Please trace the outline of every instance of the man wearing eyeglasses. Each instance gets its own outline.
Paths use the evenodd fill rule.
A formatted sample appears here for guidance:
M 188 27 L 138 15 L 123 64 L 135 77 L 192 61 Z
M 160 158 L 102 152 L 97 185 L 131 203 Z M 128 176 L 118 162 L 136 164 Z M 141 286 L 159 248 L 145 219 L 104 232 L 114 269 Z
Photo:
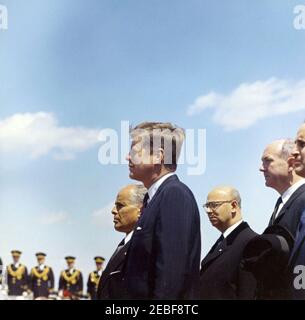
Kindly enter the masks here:
M 246 243 L 257 235 L 242 218 L 241 209 L 241 199 L 239 193 L 235 188 L 228 186 L 221 186 L 213 189 L 208 195 L 207 201 L 203 206 L 213 227 L 217 228 L 221 233 L 220 237 L 213 246 L 201 263 L 200 280 L 201 299 L 253 299 L 256 286 L 255 280 L 251 273 L 243 271 L 239 268 L 243 250 Z

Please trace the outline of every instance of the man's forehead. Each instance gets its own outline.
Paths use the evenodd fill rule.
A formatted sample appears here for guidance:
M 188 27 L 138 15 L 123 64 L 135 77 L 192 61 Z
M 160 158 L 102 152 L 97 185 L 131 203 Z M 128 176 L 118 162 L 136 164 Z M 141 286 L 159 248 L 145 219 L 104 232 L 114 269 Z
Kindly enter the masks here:
M 262 156 L 262 159 L 271 157 L 278 156 L 280 155 L 281 147 L 280 149 L 281 145 L 278 143 L 273 143 L 269 145 L 265 148 L 265 149 Z
M 297 139 L 300 139 L 305 140 L 305 125 L 302 125 L 298 131 L 297 134 Z
M 226 189 L 222 189 L 218 188 L 220 189 L 215 189 L 211 191 L 208 195 L 207 199 L 210 200 L 214 200 L 216 197 L 219 201 L 220 200 L 226 199 L 229 195 L 229 191 Z
M 130 199 L 131 193 L 132 188 L 131 187 L 127 187 L 123 189 L 118 193 L 116 200 L 116 202 L 122 202 Z

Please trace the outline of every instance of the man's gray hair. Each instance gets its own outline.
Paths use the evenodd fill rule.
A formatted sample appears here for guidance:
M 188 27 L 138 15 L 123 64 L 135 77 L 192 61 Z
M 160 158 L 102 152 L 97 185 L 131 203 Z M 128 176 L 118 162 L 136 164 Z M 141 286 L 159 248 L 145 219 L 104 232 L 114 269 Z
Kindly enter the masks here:
M 234 200 L 236 200 L 239 207 L 240 209 L 241 207 L 241 199 L 240 194 L 237 189 L 233 188 L 232 189 L 231 193 Z
M 132 200 L 136 206 L 142 206 L 145 194 L 147 193 L 147 189 L 141 184 L 134 184 L 136 185 L 131 185 L 133 186 L 132 191 Z
M 292 157 L 292 153 L 295 147 L 295 143 L 294 140 L 290 139 L 285 139 L 282 145 L 281 152 L 280 154 L 281 158 L 285 159 L 286 161 L 291 155 Z

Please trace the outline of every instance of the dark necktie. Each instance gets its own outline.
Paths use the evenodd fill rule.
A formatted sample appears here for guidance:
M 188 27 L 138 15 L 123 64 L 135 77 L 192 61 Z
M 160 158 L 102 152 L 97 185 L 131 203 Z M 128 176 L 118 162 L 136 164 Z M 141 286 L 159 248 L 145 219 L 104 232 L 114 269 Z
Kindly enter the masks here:
M 147 192 L 144 197 L 143 201 L 143 205 L 141 209 L 141 214 L 142 214 L 144 210 L 147 206 L 149 198 L 149 196 L 148 192 Z
M 276 203 L 274 210 L 272 214 L 271 221 L 271 225 L 273 225 L 275 221 L 276 217 L 279 207 L 280 206 L 282 202 L 282 198 L 280 197 L 279 197 Z
M 119 244 L 116 249 L 115 251 L 108 262 L 109 265 L 111 263 L 109 262 L 113 260 L 113 259 L 122 248 L 124 247 L 125 243 L 125 237 Z

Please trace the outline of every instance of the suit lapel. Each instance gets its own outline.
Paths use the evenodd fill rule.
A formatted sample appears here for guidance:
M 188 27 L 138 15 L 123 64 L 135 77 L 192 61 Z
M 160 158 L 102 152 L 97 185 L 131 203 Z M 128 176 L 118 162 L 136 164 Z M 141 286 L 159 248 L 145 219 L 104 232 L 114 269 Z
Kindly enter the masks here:
M 274 222 L 274 224 L 278 222 L 280 222 L 279 221 L 289 209 L 289 208 L 296 198 L 300 196 L 304 191 L 305 193 L 305 184 L 303 184 L 291 195 L 289 199 L 285 204 L 279 213 Z
M 174 181 L 178 181 L 179 180 L 177 176 L 178 175 L 173 175 L 171 176 L 164 181 L 160 186 L 153 197 L 149 202 L 147 205 L 146 209 L 148 209 L 153 203 L 158 196 L 161 191 L 163 190 L 166 185 Z
M 211 263 L 225 252 L 227 251 L 229 247 L 233 244 L 234 241 L 237 237 L 244 229 L 249 228 L 249 225 L 245 222 L 243 222 L 237 227 L 228 235 L 226 239 L 223 240 L 221 244 L 217 246 L 217 244 L 218 240 L 213 246 L 211 250 L 204 259 L 203 259 L 201 264 L 202 268 L 206 267 L 206 265 Z
M 107 265 L 101 277 L 101 286 L 104 287 L 105 283 L 106 280 L 110 277 L 112 272 L 121 270 L 119 269 L 120 265 L 124 262 L 128 249 L 130 245 L 130 241 L 114 256 L 112 256 Z
M 227 249 L 226 241 L 225 238 L 221 244 L 217 246 L 217 243 L 214 243 L 216 244 L 212 247 L 215 247 L 214 250 L 211 250 L 202 261 L 201 266 L 203 270 L 208 264 L 209 264 L 224 253 Z

